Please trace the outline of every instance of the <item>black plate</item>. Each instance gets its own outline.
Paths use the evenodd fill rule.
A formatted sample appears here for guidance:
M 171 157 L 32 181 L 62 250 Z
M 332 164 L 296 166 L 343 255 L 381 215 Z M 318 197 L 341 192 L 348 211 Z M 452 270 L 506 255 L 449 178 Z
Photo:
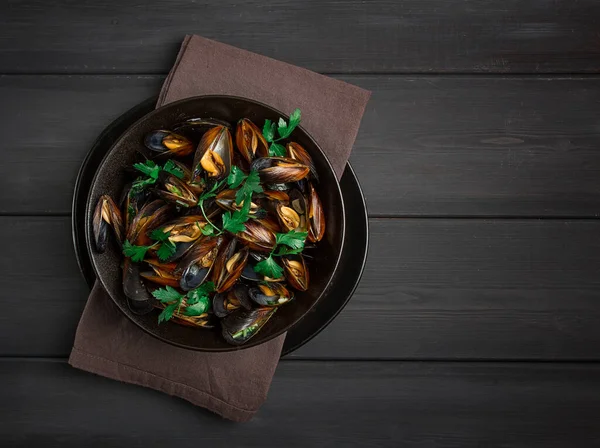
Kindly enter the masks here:
M 368 223 L 363 195 L 355 175 L 349 163 L 346 168 L 340 184 L 344 198 L 347 216 L 353 217 L 346 222 L 346 240 L 352 244 L 346 244 L 343 249 L 338 272 L 343 272 L 343 279 L 338 276 L 334 277 L 327 299 L 321 301 L 292 329 L 288 332 L 283 349 L 282 355 L 288 354 L 311 339 L 326 326 L 343 308 L 356 288 L 364 267 L 368 243 Z M 88 154 L 81 167 L 77 178 L 72 206 L 73 218 L 73 239 L 80 269 L 90 287 L 95 281 L 94 272 L 85 242 L 85 214 L 86 202 L 91 185 L 98 166 L 114 142 L 136 121 L 154 109 L 156 99 L 149 99 L 133 108 L 118 118 L 103 131 Z

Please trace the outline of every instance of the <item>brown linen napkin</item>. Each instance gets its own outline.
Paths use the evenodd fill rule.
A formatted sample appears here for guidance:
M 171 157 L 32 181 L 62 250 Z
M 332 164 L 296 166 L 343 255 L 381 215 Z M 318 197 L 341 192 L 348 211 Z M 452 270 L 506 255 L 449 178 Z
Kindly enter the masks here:
M 90 295 L 78 327 L 69 363 L 74 367 L 128 383 L 140 385 L 180 397 L 234 421 L 249 421 L 265 400 L 281 351 L 285 335 L 258 346 L 237 352 L 221 353 L 205 353 L 188 350 L 169 345 L 145 333 L 123 315 L 100 285 L 96 283 Z M 157 107 L 186 97 L 210 94 L 225 94 L 246 97 L 266 103 L 288 114 L 297 107 L 303 111 L 302 126 L 319 142 L 332 163 L 339 179 L 342 174 L 353 145 L 370 92 L 348 84 L 278 61 L 197 36 L 186 36 L 175 63 L 162 88 Z

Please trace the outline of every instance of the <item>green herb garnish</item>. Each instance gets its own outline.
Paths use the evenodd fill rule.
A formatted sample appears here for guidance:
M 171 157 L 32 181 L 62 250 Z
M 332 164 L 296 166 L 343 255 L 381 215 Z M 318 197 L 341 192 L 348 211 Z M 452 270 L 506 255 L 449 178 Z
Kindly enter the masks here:
M 274 260 L 273 256 L 278 256 L 301 253 L 304 248 L 307 232 L 298 232 L 294 230 L 287 233 L 276 233 L 276 245 L 266 259 L 261 261 L 255 265 L 254 270 L 258 273 L 271 278 L 280 278 L 283 274 L 283 270 L 279 264 Z
M 290 136 L 295 128 L 298 126 L 301 120 L 301 113 L 300 109 L 295 109 L 289 117 L 289 124 L 285 119 L 280 118 L 277 125 L 270 120 L 266 119 L 263 128 L 263 135 L 267 142 L 271 143 L 269 150 L 269 155 L 272 156 L 284 157 L 286 155 L 286 151 L 285 147 L 277 142 Z M 275 129 L 277 129 L 277 133 L 279 134 L 279 138 L 275 138 Z
M 187 292 L 186 294 L 180 294 L 177 290 L 170 286 L 153 291 L 152 295 L 158 300 L 166 306 L 160 314 L 158 318 L 158 323 L 164 322 L 170 320 L 174 314 L 183 305 L 183 300 L 187 298 L 185 307 L 183 311 L 184 315 L 193 316 L 200 315 L 208 311 L 210 307 L 210 299 L 208 294 L 214 291 L 214 282 L 206 282 L 195 289 Z

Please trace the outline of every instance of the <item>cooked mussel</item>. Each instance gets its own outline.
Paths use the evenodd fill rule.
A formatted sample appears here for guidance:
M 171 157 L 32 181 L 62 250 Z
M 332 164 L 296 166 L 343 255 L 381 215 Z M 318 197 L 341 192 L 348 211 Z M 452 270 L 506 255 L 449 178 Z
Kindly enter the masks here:
M 269 154 L 267 142 L 263 136 L 261 131 L 253 122 L 245 118 L 238 121 L 236 132 L 236 145 L 240 153 L 248 163 L 252 163 L 255 157 L 267 157 Z
M 215 291 L 218 293 L 228 290 L 240 277 L 248 258 L 248 248 L 244 246 L 239 245 L 235 238 L 222 245 L 213 266 L 212 275 L 212 280 L 215 286 Z
M 221 126 L 230 127 L 230 124 L 222 120 L 211 118 L 201 118 L 191 118 L 177 124 L 173 127 L 174 131 L 196 141 L 199 141 L 202 135 L 209 129 L 216 126 Z
M 177 265 L 174 263 L 163 263 L 155 259 L 148 259 L 144 261 L 151 267 L 151 271 L 140 272 L 140 276 L 146 280 L 159 285 L 175 287 L 179 287 L 179 277 L 173 272 Z
M 186 208 L 195 206 L 198 202 L 198 197 L 192 188 L 182 180 L 175 176 L 161 171 L 159 178 L 162 188 L 155 191 L 157 195 L 167 202 L 169 202 Z
M 287 232 L 294 230 L 299 231 L 307 231 L 308 227 L 307 215 L 308 207 L 306 199 L 302 193 L 299 190 L 295 189 L 289 192 L 289 202 L 286 206 L 282 203 L 278 203 L 276 207 L 276 214 L 282 229 L 283 229 Z
M 167 155 L 177 157 L 182 157 L 191 154 L 194 149 L 193 143 L 185 137 L 168 130 L 156 130 L 145 135 L 144 142 L 145 146 L 149 149 L 162 155 Z
M 249 295 L 252 301 L 262 306 L 269 306 L 274 307 L 282 305 L 292 300 L 294 295 L 280 283 L 272 283 L 266 284 L 262 283 L 249 288 Z
M 218 317 L 221 318 L 240 308 L 241 305 L 232 288 L 229 291 L 215 294 L 213 298 L 212 305 L 214 314 Z
M 252 310 L 238 309 L 221 320 L 222 333 L 227 342 L 234 345 L 239 345 L 243 344 L 253 337 L 266 324 L 269 319 L 276 311 L 277 307 L 261 307 Z
M 97 252 L 102 254 L 106 249 L 108 240 L 109 226 L 113 229 L 114 234 L 119 244 L 122 244 L 124 235 L 123 222 L 120 210 L 110 196 L 106 195 L 102 195 L 99 199 L 94 212 L 92 225 L 95 244 Z
M 207 131 L 203 136 L 197 148 L 194 156 L 192 178 L 192 183 L 199 184 L 203 182 L 203 175 L 205 172 L 209 179 L 219 180 L 229 175 L 231 169 L 233 148 L 231 134 L 226 126 L 215 126 Z
M 289 255 L 281 258 L 281 262 L 284 268 L 285 277 L 291 286 L 300 291 L 307 291 L 309 284 L 309 272 L 306 266 L 303 256 L 298 254 L 299 255 Z
M 275 247 L 276 243 L 275 234 L 266 227 L 255 220 L 250 220 L 244 223 L 245 229 L 244 231 L 236 234 L 239 239 L 251 249 L 257 251 L 270 252 Z
M 222 237 L 216 237 L 206 236 L 197 240 L 189 250 L 185 256 L 178 264 L 175 273 L 181 276 L 179 285 L 184 291 L 188 291 L 198 287 L 207 279 L 218 253 L 219 248 L 223 241 Z
M 167 223 L 160 229 L 165 233 L 169 233 L 168 240 L 175 245 L 175 252 L 166 261 L 174 261 L 184 256 L 193 245 L 193 243 L 203 236 L 202 229 L 208 224 L 202 215 L 187 215 Z
M 309 167 L 293 159 L 280 157 L 263 157 L 255 160 L 251 166 L 252 169 L 258 171 L 261 181 L 268 184 L 278 184 L 296 182 L 306 177 L 310 171 Z
M 244 202 L 243 201 L 239 204 L 236 203 L 236 190 L 226 189 L 228 190 L 223 190 L 216 196 L 215 200 L 217 205 L 222 208 L 226 210 L 234 211 L 239 210 L 243 207 Z M 254 202 L 252 202 L 250 207 L 249 216 L 260 219 L 266 217 L 266 211 L 260 207 L 260 205 Z
M 304 147 L 299 144 L 295 142 L 291 142 L 286 145 L 287 153 L 289 158 L 297 161 L 309 167 L 311 175 L 318 180 L 318 175 L 312 159 Z
M 148 291 L 140 275 L 140 265 L 132 262 L 129 258 L 125 258 L 123 264 L 123 290 L 126 297 L 128 305 L 132 312 L 141 315 L 149 313 L 154 308 L 155 300 Z
M 309 223 L 308 230 L 308 239 L 312 242 L 318 242 L 323 238 L 325 231 L 325 217 L 321 201 L 313 185 L 309 183 L 308 216 Z
M 148 200 L 149 194 L 148 190 L 133 187 L 133 184 L 130 184 L 125 187 L 121 200 L 125 224 L 125 234 L 127 234 L 133 220 L 141 208 L 146 202 Z
M 169 217 L 170 206 L 161 200 L 155 200 L 148 203 L 142 207 L 133 220 L 127 234 L 127 238 L 131 244 L 143 246 L 150 244 L 150 239 L 148 235 L 151 231 L 165 223 Z
M 203 313 L 199 315 L 195 316 L 190 316 L 183 314 L 185 313 L 174 313 L 173 317 L 173 321 L 185 326 L 190 326 L 190 327 L 210 329 L 214 328 L 216 325 L 215 319 L 211 317 L 211 315 L 207 313 Z

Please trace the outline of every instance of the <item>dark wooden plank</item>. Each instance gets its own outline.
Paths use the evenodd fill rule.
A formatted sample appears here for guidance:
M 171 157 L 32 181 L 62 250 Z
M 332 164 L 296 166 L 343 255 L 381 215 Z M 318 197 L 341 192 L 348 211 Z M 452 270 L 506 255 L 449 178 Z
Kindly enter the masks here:
M 4 400 L 0 412 L 0 443 L 5 446 L 22 446 L 151 447 L 170 445 L 189 447 L 220 445 L 254 447 L 274 446 L 306 447 L 311 446 L 378 447 L 406 446 L 465 447 L 475 446 L 534 447 L 596 446 L 600 438 L 600 428 L 597 423 L 600 416 L 600 366 L 581 364 L 342 362 L 283 361 L 276 372 L 268 400 L 253 420 L 245 424 L 235 424 L 221 419 L 182 400 L 140 387 L 123 384 L 76 370 L 61 361 L 3 360 L 0 364 L 0 392 Z
M 0 73 L 97 72 L 136 73 L 166 73 L 172 64 L 180 42 L 186 33 L 199 33 L 207 37 L 321 72 L 598 72 L 599 45 L 596 18 L 600 13 L 600 5 L 592 0 L 540 0 L 525 2 L 516 0 L 466 1 L 422 0 L 365 2 L 358 0 L 335 1 L 331 0 L 260 2 L 214 1 L 199 3 L 182 0 L 134 2 L 106 0 L 99 4 L 93 0 L 47 2 L 40 0 L 2 2 L 0 9 Z
M 597 216 L 600 199 L 600 135 L 595 118 L 600 97 L 600 78 L 554 78 L 347 76 L 340 78 L 374 91 L 351 158 L 364 188 L 370 212 L 373 216 L 466 216 Z M 0 132 L 4 135 L 3 162 L 0 166 L 0 213 L 69 213 L 75 176 L 82 160 L 99 132 L 116 116 L 158 91 L 163 77 L 116 76 L 2 76 L 0 80 L 0 94 L 4 100 L 0 109 Z M 14 104 L 27 113 L 15 113 Z
M 371 242 L 369 258 L 363 279 L 354 297 L 330 327 L 294 355 L 302 358 L 485 359 L 599 359 L 600 333 L 600 311 L 597 305 L 600 282 L 600 222 L 589 220 L 566 221 L 554 220 L 541 221 L 429 220 L 405 220 L 373 219 L 371 223 Z M 3 240 L 4 256 L 0 258 L 0 291 L 3 309 L 0 319 L 0 355 L 31 356 L 66 356 L 70 351 L 76 326 L 87 296 L 87 290 L 78 273 L 71 247 L 68 218 L 5 218 L 0 218 L 0 234 L 11 236 Z

